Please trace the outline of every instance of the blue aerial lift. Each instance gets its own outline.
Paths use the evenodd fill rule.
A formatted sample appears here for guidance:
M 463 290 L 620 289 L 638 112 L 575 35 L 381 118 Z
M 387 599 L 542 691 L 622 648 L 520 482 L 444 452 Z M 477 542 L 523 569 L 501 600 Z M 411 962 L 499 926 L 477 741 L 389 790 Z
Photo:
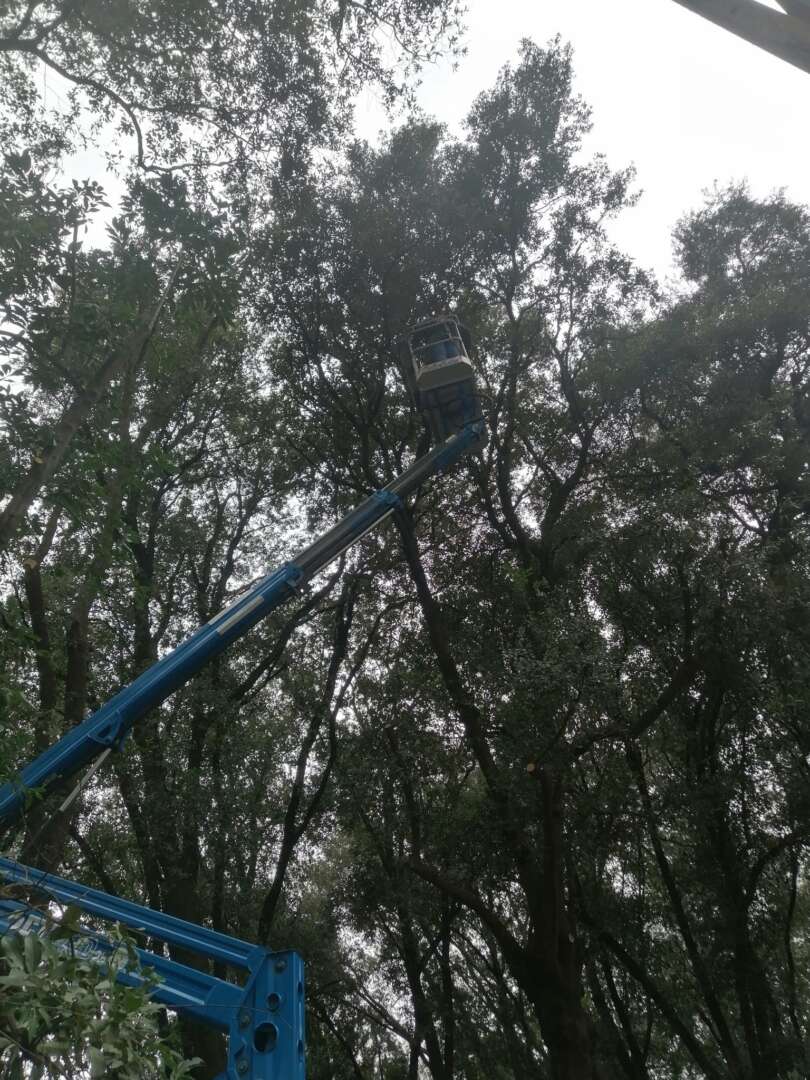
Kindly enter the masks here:
M 399 508 L 405 499 L 432 475 L 444 473 L 483 442 L 485 426 L 468 351 L 469 334 L 456 317 L 445 315 L 414 327 L 398 341 L 416 399 L 437 444 L 396 479 L 363 501 L 324 535 L 260 581 L 20 771 L 16 780 L 0 787 L 0 826 L 12 824 L 22 815 L 33 788 L 43 795 L 83 769 L 88 769 L 62 806 L 63 810 L 111 752 L 120 749 L 133 725 L 274 609 L 299 594 L 308 581 Z M 25 866 L 13 860 L 0 857 L 0 881 L 15 887 L 13 899 L 0 900 L 0 931 L 24 934 L 45 933 L 46 921 L 40 910 L 16 896 L 28 891 L 60 905 L 71 904 L 93 917 L 114 921 L 145 936 L 247 972 L 243 985 L 225 981 L 146 949 L 136 949 L 141 967 L 152 969 L 161 980 L 152 995 L 155 1000 L 218 1029 L 228 1035 L 228 1064 L 220 1080 L 305 1080 L 304 975 L 302 959 L 295 952 L 275 952 Z M 87 929 L 73 946 L 103 964 L 115 947 L 102 936 Z M 122 970 L 117 978 L 136 985 L 143 979 L 136 970 Z

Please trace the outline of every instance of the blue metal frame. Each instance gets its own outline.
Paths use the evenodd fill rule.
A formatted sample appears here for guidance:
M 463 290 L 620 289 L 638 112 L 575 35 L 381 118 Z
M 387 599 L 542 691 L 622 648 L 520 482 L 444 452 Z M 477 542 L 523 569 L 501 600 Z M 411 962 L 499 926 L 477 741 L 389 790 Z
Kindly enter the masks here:
M 153 969 L 163 980 L 154 992 L 155 999 L 224 1031 L 228 1036 L 228 1069 L 220 1080 L 305 1080 L 303 963 L 295 952 L 274 953 L 239 940 L 0 858 L 0 879 L 35 889 L 59 902 L 74 904 L 92 916 L 113 920 L 164 942 L 248 971 L 247 981 L 240 987 L 146 950 L 137 950 L 142 965 Z M 309 580 L 365 534 L 403 506 L 403 499 L 432 475 L 443 473 L 484 440 L 485 424 L 468 409 L 465 426 L 413 463 L 401 476 L 366 499 L 323 536 L 255 585 L 22 770 L 16 781 L 0 786 L 0 823 L 11 823 L 23 813 L 32 789 L 42 789 L 81 770 L 104 751 L 120 747 L 133 725 L 256 623 L 295 594 Z M 0 901 L 0 929 L 37 934 L 44 928 L 44 919 L 28 906 L 12 901 Z M 84 947 L 95 951 L 100 963 L 115 947 L 100 934 L 81 934 Z M 137 972 L 123 970 L 117 977 L 137 984 Z
M 25 866 L 0 857 L 0 877 L 9 884 L 27 886 L 57 902 L 73 905 L 91 915 L 113 921 L 150 937 L 247 972 L 247 980 L 240 986 L 141 948 L 135 948 L 141 967 L 152 969 L 161 980 L 151 996 L 160 1003 L 205 1022 L 228 1035 L 228 1065 L 220 1080 L 305 1080 L 304 967 L 300 956 L 293 951 L 275 952 Z M 26 935 L 45 932 L 45 917 L 35 909 L 16 900 L 0 900 L 0 931 Z M 66 942 L 76 952 L 102 965 L 117 947 L 101 935 L 88 930 Z M 122 969 L 117 978 L 127 985 L 142 985 L 143 979 L 137 971 Z

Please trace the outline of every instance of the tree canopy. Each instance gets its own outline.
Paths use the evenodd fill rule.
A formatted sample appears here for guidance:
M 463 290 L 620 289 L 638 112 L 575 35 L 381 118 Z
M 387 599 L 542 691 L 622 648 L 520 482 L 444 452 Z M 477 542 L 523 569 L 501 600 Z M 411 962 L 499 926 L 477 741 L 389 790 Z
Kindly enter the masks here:
M 302 952 L 309 968 L 309 1075 L 315 1080 L 654 1080 L 658 1077 L 798 1080 L 808 1069 L 806 968 L 810 637 L 808 431 L 810 213 L 779 194 L 758 200 L 741 184 L 718 189 L 673 231 L 680 281 L 666 290 L 610 241 L 609 221 L 634 203 L 633 174 L 583 150 L 591 112 L 574 91 L 571 49 L 530 43 L 473 104 L 459 136 L 418 114 L 403 119 L 377 146 L 355 139 L 340 104 L 367 77 L 393 91 L 397 77 L 379 58 L 380 27 L 428 57 L 459 13 L 436 3 L 376 5 L 33 5 L 5 14 L 3 51 L 16 74 L 4 130 L 16 133 L 0 186 L 3 232 L 16 238 L 0 255 L 4 348 L 0 482 L 9 494 L 0 513 L 3 764 L 9 774 L 350 507 L 404 469 L 429 443 L 394 344 L 409 321 L 452 310 L 471 328 L 489 435 L 481 453 L 422 490 L 404 509 L 145 720 L 65 817 L 35 799 L 15 844 L 39 865 L 241 937 Z M 99 185 L 50 179 L 55 144 L 43 114 L 33 127 L 29 58 L 69 69 L 91 105 L 142 131 L 106 246 L 82 246 L 83 223 L 105 210 Z M 219 1037 L 182 1025 L 183 1046 L 203 1077 L 218 1073 Z M 139 47 L 123 49 L 124 18 Z

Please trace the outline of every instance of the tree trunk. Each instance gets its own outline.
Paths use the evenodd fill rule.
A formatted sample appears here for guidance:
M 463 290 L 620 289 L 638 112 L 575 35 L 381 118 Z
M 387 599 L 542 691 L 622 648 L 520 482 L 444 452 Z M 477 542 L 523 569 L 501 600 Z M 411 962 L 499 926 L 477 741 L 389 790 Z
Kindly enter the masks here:
M 123 370 L 129 360 L 142 357 L 154 332 L 160 315 L 173 287 L 180 264 L 179 260 L 165 289 L 148 319 L 145 327 L 137 337 L 109 355 L 89 384 L 73 400 L 56 425 L 51 446 L 47 451 L 43 450 L 34 460 L 28 472 L 19 482 L 0 514 L 0 550 L 5 549 L 13 538 L 25 515 L 41 489 L 54 474 L 62 463 L 77 432 L 114 378 Z
M 532 926 L 524 944 L 512 938 L 504 953 L 508 965 L 535 1010 L 549 1054 L 553 1080 L 597 1080 L 592 1051 L 592 1025 L 582 1004 L 581 959 L 577 950 L 573 925 L 568 914 L 563 885 L 562 785 L 560 779 L 543 770 L 537 775 L 543 786 L 543 850 L 539 853 L 527 836 L 520 815 L 487 741 L 483 718 L 450 650 L 448 630 L 441 607 L 433 596 L 421 560 L 410 515 L 403 511 L 397 519 L 406 559 L 413 578 L 429 638 L 447 692 L 465 728 L 473 752 L 485 780 L 496 818 L 515 863 L 515 879 L 524 892 Z

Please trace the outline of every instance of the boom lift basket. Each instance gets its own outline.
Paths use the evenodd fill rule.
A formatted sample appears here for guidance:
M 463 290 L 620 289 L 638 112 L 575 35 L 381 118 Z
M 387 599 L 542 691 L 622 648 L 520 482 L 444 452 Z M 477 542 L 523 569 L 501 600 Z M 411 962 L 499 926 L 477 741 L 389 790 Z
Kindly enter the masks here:
M 481 405 L 474 378 L 473 368 L 467 350 L 470 339 L 469 331 L 453 316 L 446 315 L 415 325 L 400 339 L 407 351 L 412 365 L 418 403 L 436 443 L 442 442 L 468 425 L 482 420 Z

